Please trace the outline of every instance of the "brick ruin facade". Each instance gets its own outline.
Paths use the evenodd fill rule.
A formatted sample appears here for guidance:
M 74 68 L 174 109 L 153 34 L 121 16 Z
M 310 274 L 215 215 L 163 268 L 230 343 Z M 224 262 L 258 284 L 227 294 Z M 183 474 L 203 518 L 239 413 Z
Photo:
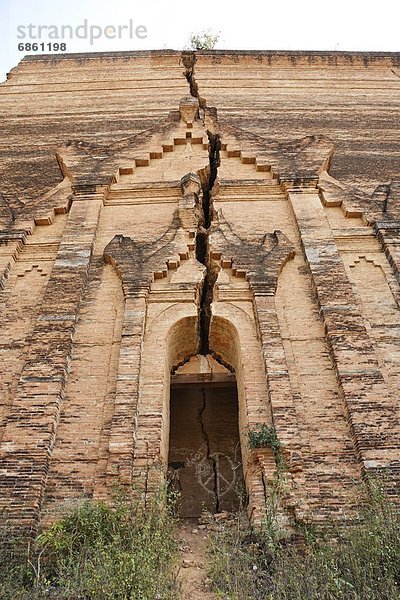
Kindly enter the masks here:
M 366 474 L 384 473 L 389 494 L 398 496 L 400 471 L 398 390 L 400 386 L 400 172 L 399 157 L 400 55 L 323 53 L 191 52 L 161 51 L 26 57 L 0 87 L 0 106 L 6 117 L 0 142 L 0 283 L 1 287 L 0 372 L 1 507 L 12 521 L 31 527 L 83 498 L 110 499 L 117 486 L 132 486 L 146 496 L 168 475 L 182 492 L 182 515 L 195 516 L 206 506 L 211 510 L 234 509 L 240 488 L 246 489 L 252 518 L 260 518 L 277 466 L 271 448 L 250 449 L 247 433 L 261 422 L 275 428 L 286 464 L 287 488 L 281 504 L 283 515 L 318 520 L 350 516 L 357 505 L 357 485 Z

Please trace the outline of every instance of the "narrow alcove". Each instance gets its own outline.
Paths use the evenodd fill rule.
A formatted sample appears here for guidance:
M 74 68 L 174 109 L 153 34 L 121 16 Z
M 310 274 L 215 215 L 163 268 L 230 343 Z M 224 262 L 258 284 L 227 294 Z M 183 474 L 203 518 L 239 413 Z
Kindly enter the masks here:
M 170 432 L 168 466 L 170 487 L 180 493 L 179 511 L 180 517 L 199 517 L 203 509 L 213 512 L 230 511 L 238 509 L 244 490 L 243 475 L 238 420 L 238 395 L 235 375 L 218 363 L 210 356 L 197 355 L 180 368 L 171 378 L 170 413 Z

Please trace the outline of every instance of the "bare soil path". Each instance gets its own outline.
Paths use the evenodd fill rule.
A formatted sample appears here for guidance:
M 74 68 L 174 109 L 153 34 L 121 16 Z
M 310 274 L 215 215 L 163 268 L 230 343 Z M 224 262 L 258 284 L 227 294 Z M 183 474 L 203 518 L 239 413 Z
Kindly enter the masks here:
M 207 554 L 207 547 L 209 532 L 198 525 L 197 519 L 181 520 L 178 529 L 178 538 L 182 558 L 179 578 L 182 589 L 182 596 L 184 600 L 217 600 L 217 595 L 210 590 L 207 574 L 209 562 L 209 558 Z

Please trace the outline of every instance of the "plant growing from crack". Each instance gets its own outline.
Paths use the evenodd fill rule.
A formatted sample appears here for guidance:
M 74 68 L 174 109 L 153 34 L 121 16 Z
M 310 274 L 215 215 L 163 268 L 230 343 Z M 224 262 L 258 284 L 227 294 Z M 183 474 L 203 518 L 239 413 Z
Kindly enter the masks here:
M 272 480 L 267 478 L 266 473 L 261 466 L 261 478 L 264 494 L 264 507 L 265 513 L 260 526 L 265 545 L 266 543 L 273 550 L 278 540 L 284 536 L 285 532 L 280 522 L 280 514 L 282 517 L 282 504 L 289 491 L 289 482 L 287 468 L 283 455 L 281 443 L 277 435 L 275 428 L 271 427 L 264 423 L 257 423 L 253 428 L 248 431 L 248 435 L 249 445 L 251 449 L 271 449 L 275 460 L 276 469 L 273 475 Z
M 251 449 L 269 448 L 272 450 L 277 466 L 279 472 L 283 471 L 285 467 L 285 464 L 282 452 L 281 444 L 277 435 L 275 428 L 269 426 L 264 423 L 257 423 L 253 428 L 248 431 L 248 435 L 249 445 Z

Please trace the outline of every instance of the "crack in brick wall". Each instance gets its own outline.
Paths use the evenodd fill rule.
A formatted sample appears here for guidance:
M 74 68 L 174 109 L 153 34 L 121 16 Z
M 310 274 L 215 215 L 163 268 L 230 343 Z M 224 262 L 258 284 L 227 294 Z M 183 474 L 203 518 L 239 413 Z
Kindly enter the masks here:
M 200 109 L 204 115 L 204 122 L 206 126 L 207 114 L 211 116 L 210 128 L 206 131 L 209 144 L 209 166 L 202 174 L 202 188 L 201 215 L 196 236 L 196 259 L 206 267 L 205 277 L 201 296 L 199 313 L 200 353 L 206 355 L 210 353 L 209 338 L 209 333 L 211 318 L 211 308 L 214 286 L 217 279 L 219 269 L 211 262 L 209 248 L 209 236 L 213 222 L 214 212 L 212 198 L 213 188 L 218 176 L 218 169 L 220 162 L 221 141 L 218 129 L 217 109 L 207 107 L 206 100 L 200 96 L 198 84 L 195 79 L 195 70 L 196 56 L 195 52 L 183 53 L 181 58 L 186 70 L 184 74 L 189 84 L 190 94 L 198 100 Z
M 210 445 L 210 441 L 209 437 L 203 417 L 206 409 L 206 391 L 203 387 L 201 390 L 202 398 L 202 404 L 199 411 L 198 416 L 201 431 L 206 447 L 206 455 L 207 461 L 211 464 L 213 472 L 213 491 L 215 499 L 214 500 L 214 512 L 219 512 L 220 508 L 220 502 L 218 482 L 218 473 L 217 464 L 215 458 L 211 454 Z

